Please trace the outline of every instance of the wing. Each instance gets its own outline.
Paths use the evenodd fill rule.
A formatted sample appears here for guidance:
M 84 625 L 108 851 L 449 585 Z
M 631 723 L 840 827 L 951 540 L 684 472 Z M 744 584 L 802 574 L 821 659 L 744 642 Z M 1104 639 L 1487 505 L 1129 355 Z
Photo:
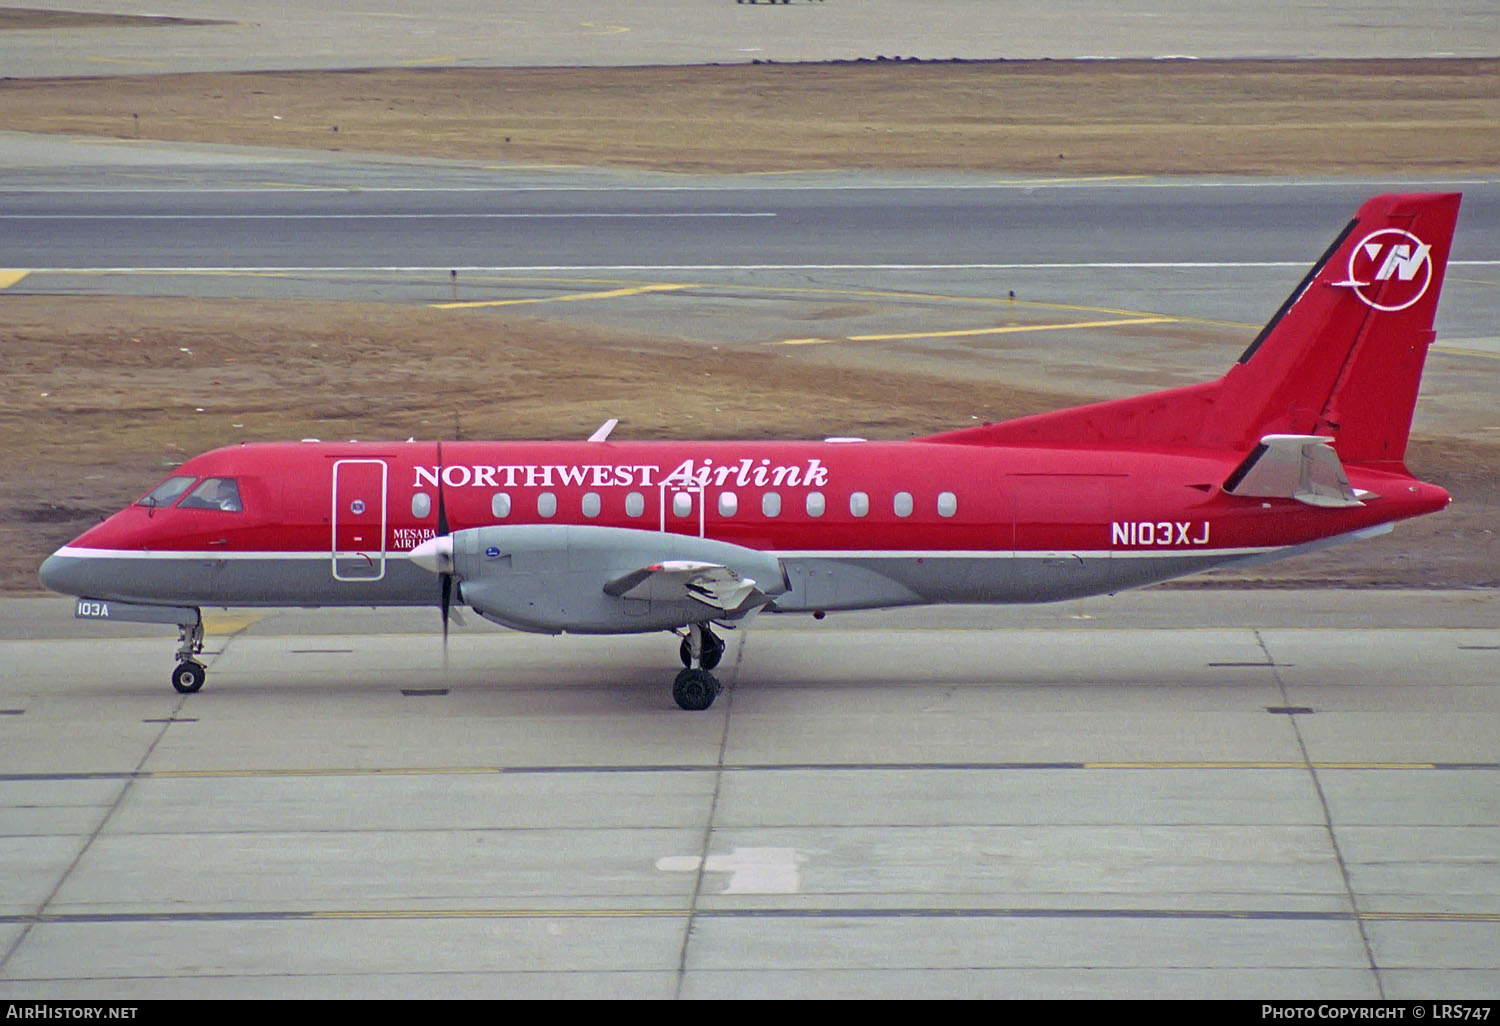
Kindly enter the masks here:
M 729 567 L 719 564 L 689 560 L 669 560 L 638 569 L 607 582 L 602 590 L 613 597 L 668 602 L 691 599 L 710 607 L 727 612 L 736 612 L 752 605 L 762 604 L 768 597 L 751 578 L 742 577 Z

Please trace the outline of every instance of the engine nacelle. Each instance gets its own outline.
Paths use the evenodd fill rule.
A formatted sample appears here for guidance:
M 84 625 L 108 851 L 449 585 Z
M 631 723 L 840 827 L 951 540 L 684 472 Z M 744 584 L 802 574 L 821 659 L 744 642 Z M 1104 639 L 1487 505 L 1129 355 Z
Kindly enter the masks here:
M 582 525 L 499 525 L 455 531 L 452 535 L 452 569 L 460 579 L 459 597 L 482 617 L 511 628 L 533 632 L 612 634 L 671 629 L 695 622 L 736 619 L 760 607 L 787 587 L 780 559 L 742 546 L 698 537 L 632 529 Z M 728 567 L 742 578 L 753 580 L 759 597 L 734 610 L 721 610 L 684 594 L 676 599 L 617 597 L 606 593 L 603 586 L 630 573 L 672 561 L 692 561 Z

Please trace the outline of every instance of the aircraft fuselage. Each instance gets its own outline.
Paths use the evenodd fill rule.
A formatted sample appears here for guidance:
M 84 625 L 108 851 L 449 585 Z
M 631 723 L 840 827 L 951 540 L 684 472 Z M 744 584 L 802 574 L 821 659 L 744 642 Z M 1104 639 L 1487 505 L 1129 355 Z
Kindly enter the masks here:
M 1046 601 L 1108 592 L 1347 534 L 1440 508 L 1448 501 L 1443 490 L 1396 474 L 1352 470 L 1351 484 L 1375 497 L 1347 510 L 1314 509 L 1291 499 L 1245 499 L 1219 488 L 1236 464 L 1219 451 L 1156 453 L 1125 448 L 994 447 L 937 442 L 849 442 L 583 443 L 528 442 L 284 443 L 228 447 L 189 460 L 174 475 L 200 480 L 233 480 L 242 499 L 237 510 L 142 504 L 126 508 L 48 560 L 43 580 L 58 590 L 118 601 L 196 605 L 400 605 L 433 603 L 433 576 L 410 560 L 411 551 L 439 534 L 440 508 L 450 530 L 496 527 L 503 555 L 507 535 L 534 541 L 572 525 L 706 538 L 772 554 L 782 562 L 785 586 L 771 608 L 783 611 L 856 609 L 921 603 Z

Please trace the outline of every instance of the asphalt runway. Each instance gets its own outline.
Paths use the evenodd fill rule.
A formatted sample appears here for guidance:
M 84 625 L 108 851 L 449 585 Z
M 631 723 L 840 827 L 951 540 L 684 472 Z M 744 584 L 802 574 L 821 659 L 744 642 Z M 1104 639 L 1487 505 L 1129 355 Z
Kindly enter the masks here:
M 1500 984 L 1500 690 L 1500 604 L 1492 593 L 1154 592 L 1043 608 L 925 610 L 812 619 L 768 616 L 731 638 L 720 675 L 730 688 L 706 714 L 681 713 L 667 694 L 676 641 L 665 635 L 618 639 L 540 638 L 475 626 L 454 632 L 445 670 L 435 613 L 237 611 L 210 616 L 208 686 L 182 697 L 167 684 L 172 639 L 149 627 L 117 627 L 108 639 L 71 620 L 66 600 L 0 601 L 5 673 L 0 681 L 0 997 L 134 1000 L 156 997 L 693 997 L 1492 998 Z
M 872 367 L 940 360 L 945 371 L 1032 388 L 1103 398 L 1139 392 L 1143 372 L 1165 385 L 1212 378 L 1230 364 L 1363 200 L 1378 191 L 1456 189 L 1465 197 L 1416 431 L 1490 441 L 1500 392 L 1491 368 L 1500 351 L 1500 193 L 1492 180 L 1061 179 L 905 174 L 690 176 L 652 173 L 493 168 L 462 164 L 120 141 L 61 143 L 0 132 L 0 253 L 12 267 L 0 280 L 7 293 L 371 300 L 541 316 L 723 346 L 780 346 L 790 358 Z

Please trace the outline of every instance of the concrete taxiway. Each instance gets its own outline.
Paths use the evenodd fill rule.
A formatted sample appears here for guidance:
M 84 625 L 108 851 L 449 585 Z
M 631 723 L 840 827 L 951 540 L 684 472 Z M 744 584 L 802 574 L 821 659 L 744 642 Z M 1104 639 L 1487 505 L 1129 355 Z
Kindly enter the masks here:
M 667 635 L 613 639 L 532 637 L 474 624 L 455 630 L 444 661 L 435 612 L 238 611 L 210 616 L 208 685 L 184 697 L 167 685 L 172 639 L 155 628 L 75 623 L 65 599 L 0 601 L 0 997 L 321 996 L 775 996 L 1492 997 L 1500 988 L 1500 598 L 1485 592 L 1426 593 L 1151 590 L 1051 607 L 906 611 L 813 619 L 767 616 L 731 638 L 720 675 L 730 688 L 707 713 L 681 713 L 667 694 L 676 643 Z

